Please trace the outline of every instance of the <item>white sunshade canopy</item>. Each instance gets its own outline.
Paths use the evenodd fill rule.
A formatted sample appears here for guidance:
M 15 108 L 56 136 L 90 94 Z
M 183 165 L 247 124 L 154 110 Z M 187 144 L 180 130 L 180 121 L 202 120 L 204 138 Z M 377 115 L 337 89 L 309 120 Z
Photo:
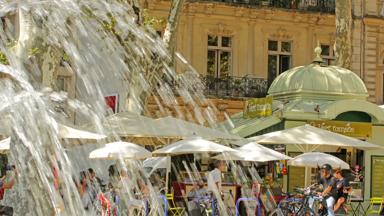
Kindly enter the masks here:
M 97 140 L 106 138 L 106 136 L 101 134 L 94 133 L 86 131 L 73 128 L 62 124 L 58 124 L 59 136 L 60 138 L 65 139 L 78 139 Z
M 237 152 L 230 152 L 216 156 L 215 159 L 224 160 L 231 160 L 246 161 L 263 162 L 274 161 L 283 160 L 287 160 L 292 159 L 292 158 L 279 152 L 266 147 L 256 143 L 257 142 L 251 142 L 239 148 L 236 148 Z
M 278 131 L 250 138 L 249 139 L 257 142 L 261 144 L 275 144 L 296 145 L 304 152 L 312 151 L 318 147 L 322 145 L 344 147 L 351 147 L 365 150 L 368 149 L 380 149 L 382 146 L 377 145 L 364 141 L 349 137 L 339 134 L 308 125 L 304 125 L 302 126 L 296 127 L 280 131 Z
M 190 122 L 180 119 L 174 117 L 168 116 L 169 117 L 160 118 L 156 120 L 159 128 L 164 128 L 169 131 L 166 133 L 174 134 L 179 137 L 186 138 L 193 136 L 198 136 L 208 140 L 223 139 L 231 139 L 233 140 L 242 139 L 241 137 L 215 129 L 206 127 L 201 125 Z
M 96 149 L 91 152 L 90 151 L 89 158 L 92 159 L 121 159 L 119 158 L 128 159 L 143 159 L 152 157 L 151 152 L 150 152 L 144 148 L 138 145 L 132 143 L 124 142 L 112 142 L 114 143 L 109 143 L 104 146 L 104 147 Z
M 176 138 L 186 138 L 194 135 L 202 137 L 209 140 L 224 139 L 242 139 L 241 137 L 214 129 L 176 118 L 172 117 L 167 117 L 155 119 L 140 115 L 128 112 L 121 112 L 108 117 L 103 124 L 104 127 L 111 132 L 114 132 L 121 136 L 146 137 L 153 137 Z
M 147 174 L 151 175 L 155 170 L 159 169 L 163 169 L 170 170 L 171 164 L 171 158 L 169 157 L 150 157 L 152 158 L 147 158 L 147 159 L 143 161 L 143 167 L 146 168 L 151 168 L 149 173 Z
M 5 153 L 9 151 L 10 147 L 11 137 L 9 137 L 0 141 L 0 153 Z
M 170 157 L 150 157 L 152 158 L 147 158 L 147 159 L 143 161 L 143 167 L 147 168 L 160 169 L 167 169 L 169 166 L 170 161 Z
M 203 139 L 200 137 L 192 137 L 182 140 L 176 142 L 159 149 L 151 153 L 155 156 L 168 155 L 180 155 L 184 154 L 205 153 L 218 153 L 229 152 L 233 152 L 237 151 L 231 148 L 214 142 Z
M 121 112 L 107 117 L 105 121 L 101 125 L 110 132 L 116 133 L 120 136 L 148 137 L 156 137 L 161 135 L 160 130 L 155 130 L 154 119 L 150 118 L 144 116 L 129 112 Z
M 288 161 L 288 165 L 292 166 L 309 167 L 316 168 L 321 166 L 324 164 L 330 164 L 334 169 L 338 168 L 345 169 L 350 169 L 350 168 L 349 164 L 348 164 L 342 160 L 332 155 L 320 152 L 310 152 L 299 155 L 291 160 Z

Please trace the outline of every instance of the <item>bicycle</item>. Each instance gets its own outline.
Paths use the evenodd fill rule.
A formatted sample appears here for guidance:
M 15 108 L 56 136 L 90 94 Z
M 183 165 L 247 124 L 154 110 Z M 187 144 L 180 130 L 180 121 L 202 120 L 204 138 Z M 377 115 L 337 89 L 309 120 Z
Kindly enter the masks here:
M 196 203 L 197 201 L 199 208 L 200 206 L 200 215 L 205 216 L 210 216 L 215 215 L 213 216 L 218 216 L 221 214 L 217 211 L 219 210 L 217 199 L 216 202 L 214 196 L 212 193 L 208 193 L 207 196 L 205 196 L 197 197 Z M 232 209 L 228 206 L 224 206 L 227 208 L 223 211 L 226 211 L 226 215 L 231 216 L 232 216 L 235 214 Z M 230 192 L 230 194 L 232 197 L 233 198 L 232 194 Z
M 278 216 L 280 212 L 280 215 L 288 216 L 292 216 L 296 214 L 299 210 L 301 207 L 303 203 L 303 199 L 299 197 L 291 195 L 291 194 L 288 193 L 284 195 L 287 196 L 279 202 L 278 205 L 279 212 L 277 211 L 273 211 L 277 213 L 271 215 L 276 215 Z
M 285 194 L 286 198 L 282 199 L 278 204 L 278 207 L 269 215 L 274 216 L 282 216 L 280 215 L 289 216 L 300 216 L 305 215 L 314 216 L 318 216 L 318 211 L 314 209 L 315 205 L 314 205 L 316 201 L 320 201 L 320 197 L 313 193 L 313 189 L 316 185 L 312 185 L 304 189 L 296 188 L 295 191 L 298 195 Z

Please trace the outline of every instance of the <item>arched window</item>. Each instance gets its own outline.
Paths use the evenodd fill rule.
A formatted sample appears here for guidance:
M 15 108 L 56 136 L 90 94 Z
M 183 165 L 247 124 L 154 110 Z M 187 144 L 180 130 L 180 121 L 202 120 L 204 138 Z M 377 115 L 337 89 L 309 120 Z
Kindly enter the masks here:
M 372 117 L 368 114 L 364 112 L 356 111 L 349 111 L 340 114 L 334 119 L 336 120 L 343 121 L 360 122 L 370 122 L 372 121 Z

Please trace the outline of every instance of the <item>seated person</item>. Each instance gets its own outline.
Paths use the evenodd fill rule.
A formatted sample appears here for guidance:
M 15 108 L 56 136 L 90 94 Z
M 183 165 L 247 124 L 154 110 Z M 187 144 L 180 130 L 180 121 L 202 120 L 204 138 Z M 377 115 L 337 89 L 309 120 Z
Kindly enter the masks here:
M 336 212 L 345 202 L 346 201 L 351 188 L 350 189 L 349 181 L 345 178 L 342 175 L 341 170 L 337 170 L 334 172 L 334 176 L 337 180 L 336 186 L 337 188 L 337 192 L 336 203 L 334 207 L 334 212 Z M 345 209 L 346 211 L 346 208 Z
M 195 183 L 193 189 L 189 192 L 187 196 L 189 199 L 193 199 L 201 197 L 207 196 L 208 191 L 204 187 L 205 185 L 203 181 L 199 181 L 196 185 Z
M 195 183 L 194 186 L 192 190 L 188 193 L 187 197 L 189 202 L 188 203 L 190 209 L 194 209 L 199 208 L 200 202 L 204 200 L 201 199 L 206 196 L 207 196 L 208 192 L 204 187 L 205 185 L 203 181 L 199 181 L 196 185 Z

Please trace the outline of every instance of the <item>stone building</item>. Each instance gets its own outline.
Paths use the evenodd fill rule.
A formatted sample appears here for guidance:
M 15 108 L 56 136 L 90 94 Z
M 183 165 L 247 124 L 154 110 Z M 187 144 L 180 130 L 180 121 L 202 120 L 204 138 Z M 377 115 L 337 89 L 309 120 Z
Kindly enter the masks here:
M 279 0 L 187 0 L 183 10 L 177 36 L 177 51 L 183 55 L 202 76 L 206 85 L 207 95 L 216 98 L 224 99 L 220 103 L 224 104 L 222 111 L 226 111 L 230 114 L 240 111 L 242 101 L 227 103 L 231 99 L 242 99 L 246 97 L 260 97 L 265 95 L 270 84 L 281 73 L 293 67 L 308 64 L 313 58 L 312 50 L 319 40 L 323 51 L 322 56 L 327 64 L 333 64 L 334 60 L 335 22 L 335 0 L 295 0 L 291 1 Z M 379 104 L 384 102 L 384 16 L 383 0 L 353 0 L 353 44 L 352 69 L 364 82 L 369 92 L 369 101 Z M 147 10 L 149 16 L 165 20 L 169 11 L 170 1 L 163 0 L 147 0 L 142 4 Z M 158 25 L 156 29 L 160 35 L 165 27 Z

